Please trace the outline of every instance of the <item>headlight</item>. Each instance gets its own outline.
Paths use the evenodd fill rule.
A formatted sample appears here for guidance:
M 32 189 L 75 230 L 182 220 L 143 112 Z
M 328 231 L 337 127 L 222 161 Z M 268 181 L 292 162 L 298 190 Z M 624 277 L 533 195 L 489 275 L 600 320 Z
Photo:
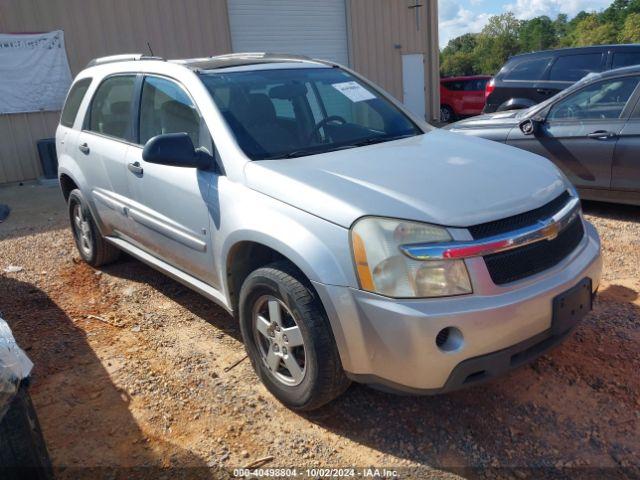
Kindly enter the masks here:
M 420 261 L 409 258 L 400 251 L 399 246 L 408 244 L 438 242 L 447 242 L 453 240 L 445 228 L 416 222 L 374 217 L 364 217 L 353 225 L 351 233 L 352 246 L 358 278 L 362 289 L 391 297 L 435 297 L 467 294 L 472 292 L 468 273 L 463 260 L 436 260 Z

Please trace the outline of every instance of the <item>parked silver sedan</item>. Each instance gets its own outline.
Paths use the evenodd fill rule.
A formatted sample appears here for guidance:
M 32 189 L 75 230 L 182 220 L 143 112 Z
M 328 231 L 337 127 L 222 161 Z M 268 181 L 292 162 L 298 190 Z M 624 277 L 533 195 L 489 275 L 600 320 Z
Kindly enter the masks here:
M 453 123 L 445 128 L 451 131 L 501 142 L 542 155 L 557 164 L 577 188 L 582 198 L 588 199 L 640 205 L 640 65 L 596 74 L 592 74 L 543 103 L 524 110 L 510 111 L 487 114 Z

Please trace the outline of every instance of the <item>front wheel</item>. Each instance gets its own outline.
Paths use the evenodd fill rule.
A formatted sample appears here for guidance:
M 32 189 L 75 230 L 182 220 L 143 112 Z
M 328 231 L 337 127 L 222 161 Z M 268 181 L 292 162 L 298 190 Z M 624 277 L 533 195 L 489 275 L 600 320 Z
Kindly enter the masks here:
M 257 374 L 265 385 L 276 398 L 290 408 L 297 410 L 312 410 L 329 402 L 344 392 L 350 383 L 344 373 L 329 323 L 323 308 L 300 273 L 288 263 L 279 262 L 257 270 L 249 275 L 241 287 L 239 309 L 241 330 L 247 353 Z

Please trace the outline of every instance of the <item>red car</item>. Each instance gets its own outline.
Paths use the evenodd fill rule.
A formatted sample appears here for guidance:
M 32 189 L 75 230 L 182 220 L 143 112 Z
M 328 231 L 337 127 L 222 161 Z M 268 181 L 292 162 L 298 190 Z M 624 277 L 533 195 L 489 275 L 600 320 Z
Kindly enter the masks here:
M 458 118 L 481 114 L 485 104 L 485 86 L 492 77 L 483 75 L 477 75 L 475 76 L 468 76 L 450 77 L 442 78 L 440 82 L 440 94 L 441 112 L 440 117 L 442 122 L 448 123 Z

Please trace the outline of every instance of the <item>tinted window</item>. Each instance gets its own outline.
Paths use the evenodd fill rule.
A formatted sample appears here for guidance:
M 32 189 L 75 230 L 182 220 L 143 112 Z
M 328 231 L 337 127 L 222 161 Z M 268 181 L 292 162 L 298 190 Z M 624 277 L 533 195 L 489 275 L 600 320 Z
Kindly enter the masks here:
M 466 81 L 465 88 L 466 91 L 484 91 L 487 81 L 487 79 L 473 79 L 475 80 L 470 80 Z
M 234 72 L 202 72 L 201 78 L 234 134 L 240 146 L 247 156 L 255 160 L 270 158 L 294 157 L 315 154 L 338 149 L 356 147 L 360 144 L 382 142 L 422 133 L 411 120 L 369 86 L 339 68 L 298 68 L 294 69 L 276 69 Z
M 147 77 L 144 82 L 140 107 L 139 143 L 144 144 L 151 138 L 160 134 L 177 133 L 187 133 L 191 138 L 195 146 L 200 146 L 200 132 L 201 126 L 200 117 L 192 101 L 185 91 L 176 83 L 167 79 L 155 77 Z
M 639 80 L 636 76 L 605 81 L 590 85 L 576 92 L 559 102 L 551 108 L 548 118 L 550 120 L 579 120 L 602 119 L 615 119 L 619 118 L 626 104 L 637 85 Z
M 521 61 L 507 71 L 503 78 L 506 80 L 537 80 L 542 79 L 547 65 L 549 61 L 549 57 L 542 57 L 544 58 L 539 58 L 524 60 Z
M 92 100 L 89 130 L 102 134 L 118 138 L 126 139 L 130 138 L 131 126 L 131 106 L 134 87 L 136 76 L 115 76 L 106 79 L 98 88 Z
M 570 81 L 574 82 L 579 80 L 589 73 L 601 71 L 601 67 L 602 53 L 594 53 L 592 54 L 587 54 L 563 56 L 557 58 L 552 67 L 550 73 L 549 80 L 564 81 Z
M 446 89 L 453 91 L 459 91 L 463 90 L 465 86 L 465 82 L 463 81 L 448 81 L 443 83 Z
M 81 103 L 92 80 L 91 77 L 77 81 L 72 87 L 67 97 L 61 116 L 60 123 L 65 126 L 72 127 Z
M 613 69 L 618 68 L 640 64 L 640 52 L 631 52 L 627 53 L 623 52 L 614 52 L 612 67 Z

